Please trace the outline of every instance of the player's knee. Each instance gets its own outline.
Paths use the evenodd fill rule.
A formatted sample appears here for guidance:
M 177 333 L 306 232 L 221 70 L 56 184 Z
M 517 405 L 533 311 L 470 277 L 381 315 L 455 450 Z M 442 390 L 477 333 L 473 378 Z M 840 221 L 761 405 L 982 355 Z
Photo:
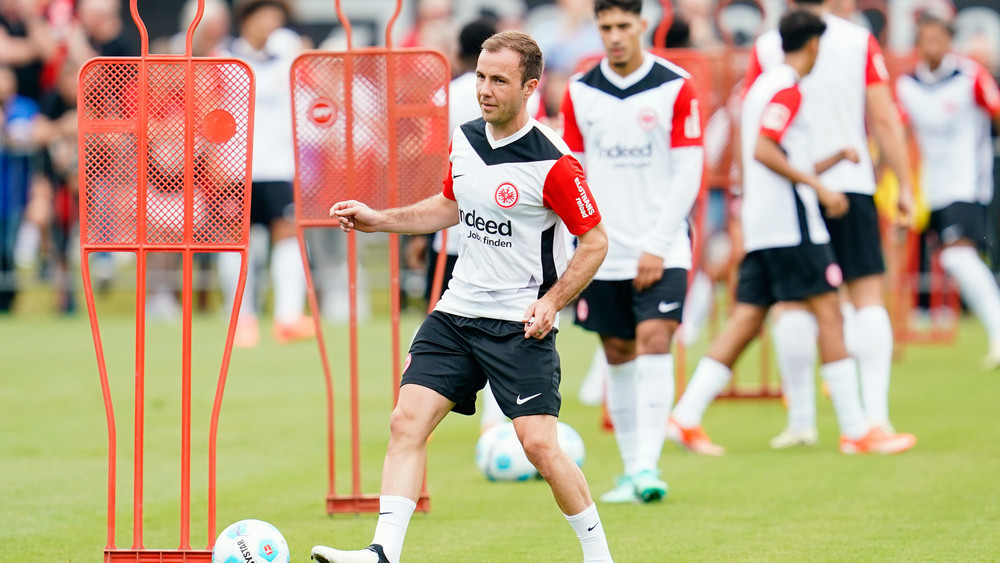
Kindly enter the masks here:
M 561 452 L 557 442 L 547 439 L 543 436 L 536 436 L 530 435 L 523 438 L 522 442 L 522 446 L 528 458 L 543 477 L 550 474 L 552 464 L 556 456 Z
M 673 334 L 672 330 L 668 331 L 659 331 L 655 333 L 642 335 L 637 344 L 637 353 L 642 354 L 666 354 L 670 353 L 670 347 Z
M 411 410 L 397 405 L 393 411 L 390 418 L 390 432 L 392 439 L 405 442 L 421 442 L 426 439 L 428 432 L 424 427 L 424 425 L 416 413 Z

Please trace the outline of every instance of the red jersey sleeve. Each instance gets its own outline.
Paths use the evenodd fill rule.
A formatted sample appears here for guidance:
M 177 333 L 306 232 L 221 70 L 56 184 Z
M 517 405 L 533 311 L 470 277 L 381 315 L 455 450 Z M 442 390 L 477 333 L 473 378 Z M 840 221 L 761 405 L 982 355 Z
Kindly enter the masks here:
M 866 86 L 871 86 L 888 82 L 890 78 L 885 59 L 880 47 L 877 41 L 873 35 L 869 34 L 868 39 L 867 61 L 866 68 Z
M 583 170 L 578 160 L 570 155 L 563 155 L 551 168 L 546 178 L 543 189 L 543 204 L 553 210 L 562 220 L 573 235 L 579 235 L 588 231 L 601 222 L 601 216 L 585 178 Z
M 780 143 L 785 133 L 795 117 L 801 104 L 801 91 L 795 86 L 777 92 L 762 113 L 760 128 L 760 134 Z
M 456 200 L 453 187 L 452 163 L 449 157 L 449 160 L 448 169 L 445 177 L 443 180 L 443 188 L 442 193 L 445 197 L 454 201 Z M 449 144 L 449 156 L 450 156 L 452 148 L 452 144 Z
M 568 84 L 562 99 L 560 111 L 563 116 L 563 139 L 571 150 L 578 153 L 584 152 L 584 142 L 576 119 L 569 87 Z
M 994 79 L 984 68 L 980 67 L 977 72 L 974 86 L 975 98 L 977 104 L 981 107 L 992 117 L 1000 116 L 1000 91 Z
M 697 95 L 690 79 L 685 79 L 674 103 L 671 136 L 671 148 L 703 145 L 702 124 Z
M 757 53 L 757 46 L 755 43 L 750 52 L 750 61 L 749 61 L 743 85 L 742 96 L 745 96 L 747 92 L 758 77 L 762 74 L 762 70 Z

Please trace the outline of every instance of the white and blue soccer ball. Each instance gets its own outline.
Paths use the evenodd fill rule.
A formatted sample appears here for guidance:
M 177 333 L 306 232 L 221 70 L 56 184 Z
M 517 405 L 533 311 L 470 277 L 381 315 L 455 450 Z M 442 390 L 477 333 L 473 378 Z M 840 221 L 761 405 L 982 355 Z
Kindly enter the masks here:
M 537 475 L 537 470 L 528 460 L 511 422 L 496 425 L 488 429 L 481 435 L 476 447 L 476 465 L 488 479 L 496 481 L 526 481 L 533 478 Z
M 221 533 L 215 543 L 212 554 L 212 563 L 290 563 L 290 552 L 286 541 L 278 529 L 266 522 L 254 519 L 245 519 L 232 524 Z
M 577 466 L 582 467 L 585 460 L 586 455 L 584 443 L 582 438 L 577 431 L 568 424 L 563 422 L 557 422 L 557 433 L 559 445 L 571 458 L 575 462 Z

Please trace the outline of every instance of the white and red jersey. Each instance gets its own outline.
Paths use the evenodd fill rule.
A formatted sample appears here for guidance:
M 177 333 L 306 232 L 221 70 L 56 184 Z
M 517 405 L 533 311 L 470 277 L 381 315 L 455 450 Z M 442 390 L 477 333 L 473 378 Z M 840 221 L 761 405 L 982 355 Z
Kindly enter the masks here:
M 955 202 L 990 203 L 993 195 L 992 163 L 993 157 L 990 134 L 991 117 L 1000 115 L 1000 94 L 992 77 L 974 61 L 951 54 L 945 56 L 937 69 L 932 70 L 921 60 L 912 73 L 897 78 L 896 89 L 898 102 L 918 142 L 921 156 L 920 186 L 931 210 L 941 209 Z
M 566 269 L 567 259 L 564 223 L 572 235 L 584 234 L 601 222 L 601 215 L 591 194 L 581 167 L 566 145 L 552 130 L 532 119 L 518 133 L 496 141 L 487 129 L 486 122 L 481 118 L 462 125 L 454 133 L 450 158 L 450 174 L 445 178 L 443 194 L 459 203 L 459 241 L 458 260 L 448 287 L 435 309 L 464 317 L 498 319 L 519 322 L 529 305 L 551 288 Z
M 828 27 L 820 39 L 819 55 L 811 72 L 801 80 L 805 111 L 814 125 L 813 149 L 818 161 L 824 159 L 847 147 L 854 148 L 860 157 L 859 164 L 844 159 L 819 176 L 826 187 L 837 191 L 873 195 L 876 188 L 873 166 L 868 149 L 865 116 L 867 87 L 888 83 L 889 77 L 884 58 L 874 36 L 865 28 L 829 14 L 823 14 L 823 20 Z M 771 30 L 761 35 L 754 44 L 745 84 L 748 89 L 760 73 L 785 61 L 778 30 Z
M 273 181 L 293 182 L 295 175 L 295 166 L 291 111 L 291 90 L 288 83 L 292 64 L 302 49 L 301 38 L 289 29 L 281 28 L 270 35 L 263 50 L 256 50 L 244 39 L 238 38 L 231 41 L 227 54 L 241 59 L 247 63 L 255 75 L 255 100 L 254 123 L 253 154 L 258 155 L 252 165 L 252 178 L 254 182 Z
M 761 74 L 747 92 L 744 98 L 741 113 L 741 133 L 744 192 L 741 210 L 743 244 L 747 252 L 770 248 L 792 247 L 802 244 L 805 232 L 813 243 L 820 244 L 829 242 L 830 238 L 821 214 L 816 193 L 810 186 L 793 185 L 791 180 L 771 170 L 753 157 L 760 135 L 776 141 L 787 156 L 790 165 L 802 171 L 812 173 L 815 159 L 810 147 L 815 137 L 809 117 L 804 111 L 804 94 L 798 85 L 799 77 L 789 65 L 782 64 Z
M 700 189 L 704 159 L 701 122 L 697 97 L 688 73 L 668 61 L 645 52 L 643 62 L 635 71 L 624 77 L 611 70 L 607 57 L 588 72 L 573 77 L 568 85 L 561 108 L 564 118 L 564 139 L 571 150 L 580 155 L 590 184 L 601 207 L 609 237 L 608 255 L 594 278 L 602 280 L 623 280 L 636 278 L 639 259 L 644 252 L 663 258 L 665 268 L 691 268 L 691 253 L 687 218 Z

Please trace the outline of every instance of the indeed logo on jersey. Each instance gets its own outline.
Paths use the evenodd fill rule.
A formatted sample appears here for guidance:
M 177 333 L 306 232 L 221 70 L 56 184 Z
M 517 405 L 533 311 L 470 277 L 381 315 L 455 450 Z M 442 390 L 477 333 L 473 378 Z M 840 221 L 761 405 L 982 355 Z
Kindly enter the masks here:
M 471 228 L 467 238 L 481 242 L 486 245 L 507 248 L 512 247 L 512 242 L 496 238 L 492 238 L 487 235 L 497 235 L 501 237 L 512 237 L 512 224 L 511 220 L 501 223 L 478 216 L 476 210 L 468 213 L 459 208 L 460 222 Z
M 653 153 L 653 146 L 651 141 L 643 145 L 634 145 L 630 146 L 617 143 L 611 146 L 604 146 L 598 143 L 596 148 L 602 158 L 615 160 L 624 159 L 648 159 L 652 157 Z

